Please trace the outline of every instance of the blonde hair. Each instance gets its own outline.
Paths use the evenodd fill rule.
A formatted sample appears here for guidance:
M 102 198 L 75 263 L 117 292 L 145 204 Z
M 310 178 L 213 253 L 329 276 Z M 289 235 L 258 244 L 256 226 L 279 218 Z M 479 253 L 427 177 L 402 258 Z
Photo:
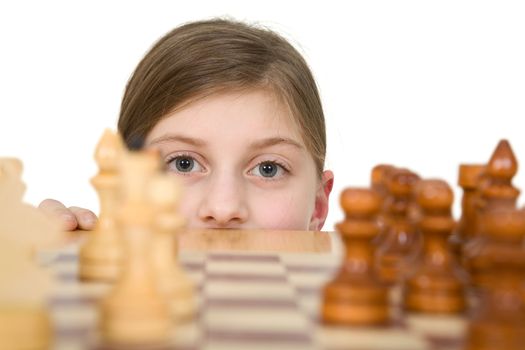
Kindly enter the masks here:
M 326 134 L 323 110 L 315 81 L 307 64 L 299 52 L 285 39 L 273 31 L 230 20 L 216 19 L 189 23 L 176 28 L 160 39 L 150 50 L 140 62 L 127 84 L 121 106 L 118 128 L 128 146 L 136 146 L 137 140 L 144 140 L 149 131 L 165 116 L 172 111 L 193 100 L 224 90 L 234 90 L 254 88 L 270 88 L 290 109 L 295 120 L 301 130 L 304 144 L 313 157 L 320 178 L 323 171 L 326 151 Z

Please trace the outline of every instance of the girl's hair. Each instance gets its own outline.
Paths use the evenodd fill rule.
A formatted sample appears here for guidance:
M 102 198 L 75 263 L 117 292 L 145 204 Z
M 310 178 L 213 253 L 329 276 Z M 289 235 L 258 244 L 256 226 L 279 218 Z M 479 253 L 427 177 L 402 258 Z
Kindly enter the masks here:
M 303 141 L 315 160 L 319 178 L 323 172 L 326 148 L 325 122 L 319 94 L 312 74 L 305 61 L 295 48 L 282 37 L 274 32 L 231 20 L 216 19 L 206 21 L 192 22 L 176 28 L 160 39 L 145 56 L 139 64 L 128 82 L 122 101 L 118 128 L 129 148 L 136 145 L 137 140 L 144 140 L 146 136 L 157 123 L 168 114 L 188 103 L 217 92 L 255 88 L 270 89 L 290 110 L 302 133 Z

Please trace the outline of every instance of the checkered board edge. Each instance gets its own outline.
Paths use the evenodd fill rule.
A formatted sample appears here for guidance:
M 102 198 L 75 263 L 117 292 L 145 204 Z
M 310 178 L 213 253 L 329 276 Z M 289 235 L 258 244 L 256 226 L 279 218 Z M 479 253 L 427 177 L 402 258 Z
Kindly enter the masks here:
M 398 306 L 399 290 L 392 290 L 393 310 L 395 321 L 390 326 L 374 328 L 329 326 L 319 320 L 320 290 L 336 271 L 341 258 L 335 254 L 244 252 L 214 252 L 210 253 L 181 253 L 181 263 L 196 286 L 197 313 L 192 321 L 173 325 L 169 345 L 160 347 L 164 349 L 322 349 L 371 349 L 437 350 L 462 349 L 461 341 L 466 325 L 465 317 L 442 317 L 402 314 Z M 98 315 L 98 301 L 110 288 L 107 284 L 77 281 L 78 258 L 75 249 L 66 249 L 57 253 L 44 264 L 54 278 L 53 288 L 49 301 L 51 315 L 55 330 L 54 349 L 110 349 L 98 341 L 97 331 Z

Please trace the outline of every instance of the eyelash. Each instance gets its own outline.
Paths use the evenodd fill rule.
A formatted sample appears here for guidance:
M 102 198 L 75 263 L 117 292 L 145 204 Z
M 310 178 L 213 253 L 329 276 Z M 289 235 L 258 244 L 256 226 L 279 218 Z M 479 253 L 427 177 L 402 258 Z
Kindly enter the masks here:
M 276 181 L 280 180 L 284 177 L 289 175 L 290 174 L 290 170 L 289 169 L 286 165 L 281 162 L 277 160 L 264 160 L 259 162 L 256 165 L 250 169 L 250 171 L 260 166 L 261 164 L 266 163 L 272 164 L 276 165 L 282 169 L 284 173 L 281 176 L 277 177 L 271 177 L 257 176 L 264 180 L 269 182 L 272 181 Z
M 250 170 L 254 169 L 264 163 L 274 164 L 280 167 L 284 172 L 284 176 L 290 174 L 290 170 L 288 166 L 278 160 L 272 159 L 271 160 L 267 159 L 259 162 L 253 167 Z M 178 158 L 188 158 L 200 164 L 200 162 L 193 156 L 189 154 L 185 153 L 178 153 L 180 154 L 170 155 L 165 161 L 166 167 L 167 169 L 170 163 Z M 264 177 L 260 176 L 266 181 L 277 181 L 280 177 L 276 178 L 270 177 Z M 176 173 L 180 174 L 184 176 L 189 176 L 189 173 L 178 172 Z
M 272 163 L 277 165 L 283 168 L 284 171 L 288 173 L 290 172 L 290 169 L 288 169 L 287 165 L 277 160 L 264 160 L 266 161 L 262 161 L 256 164 L 256 166 L 258 166 L 263 163 Z
M 165 165 L 167 170 L 169 170 L 169 167 L 170 163 L 178 158 L 187 158 L 191 159 L 200 164 L 195 157 L 187 153 L 179 153 L 174 155 L 168 156 L 168 157 L 165 161 Z M 189 176 L 189 173 L 182 172 L 178 172 L 176 173 L 185 176 Z

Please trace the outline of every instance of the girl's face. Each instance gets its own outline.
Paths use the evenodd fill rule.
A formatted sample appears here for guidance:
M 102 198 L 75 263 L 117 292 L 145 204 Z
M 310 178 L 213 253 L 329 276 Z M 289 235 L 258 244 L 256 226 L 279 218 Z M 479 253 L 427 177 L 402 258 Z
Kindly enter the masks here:
M 291 112 L 266 90 L 249 90 L 242 92 L 232 92 L 217 94 L 196 101 L 168 115 L 153 128 L 146 138 L 146 147 L 158 149 L 170 172 L 176 173 L 183 183 L 184 190 L 180 206 L 181 213 L 188 219 L 188 228 L 286 229 L 291 230 L 321 230 L 328 211 L 328 199 L 333 183 L 333 174 L 329 171 L 324 171 L 322 179 L 318 178 L 314 161 L 301 139 L 301 133 L 291 117 Z

